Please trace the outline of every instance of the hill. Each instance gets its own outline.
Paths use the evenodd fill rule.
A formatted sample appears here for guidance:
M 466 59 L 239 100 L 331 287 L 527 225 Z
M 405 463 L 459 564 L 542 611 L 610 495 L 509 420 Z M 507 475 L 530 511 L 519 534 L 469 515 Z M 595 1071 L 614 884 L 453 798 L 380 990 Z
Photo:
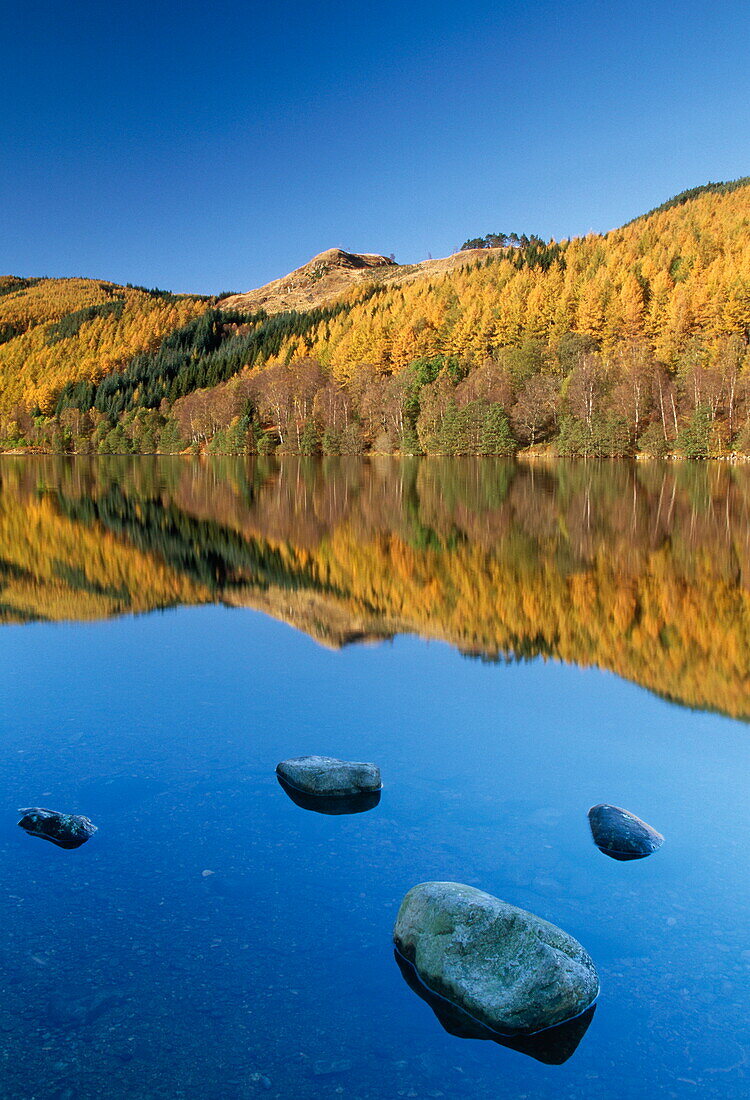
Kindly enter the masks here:
M 128 287 L 91 279 L 22 279 L 8 276 L 0 281 L 0 413 L 12 417 L 38 408 L 42 413 L 53 413 L 59 393 L 66 383 L 96 383 L 109 372 L 139 353 L 156 347 L 168 333 L 206 311 L 206 299 L 199 296 L 175 296 L 162 291 Z
M 413 265 L 400 265 L 394 259 L 375 254 L 357 254 L 334 248 L 321 253 L 296 270 L 255 290 L 226 296 L 221 302 L 222 308 L 252 313 L 262 309 L 269 314 L 294 310 L 298 311 L 314 309 L 329 305 L 358 287 L 396 285 L 439 276 L 473 261 L 486 258 L 492 253 L 501 253 L 500 249 L 463 250 L 445 258 L 429 259 Z
M 229 296 L 221 302 L 224 308 L 242 310 L 252 313 L 262 309 L 269 313 L 291 310 L 306 310 L 327 304 L 355 286 L 360 285 L 382 273 L 386 269 L 397 268 L 395 262 L 383 256 L 372 254 L 354 254 L 335 247 L 319 254 L 289 274 L 255 290 Z
M 0 433 L 9 446 L 85 450 L 179 450 L 187 446 L 234 451 L 274 448 L 312 453 L 372 449 L 416 453 L 510 453 L 520 446 L 546 444 L 565 454 L 658 454 L 674 450 L 693 457 L 750 450 L 748 351 L 750 340 L 750 188 L 746 179 L 689 190 L 618 230 L 559 242 L 514 236 L 515 246 L 472 250 L 414 265 L 399 265 L 383 256 L 330 249 L 283 278 L 253 291 L 216 300 L 173 296 L 89 280 L 3 280 L 0 288 Z

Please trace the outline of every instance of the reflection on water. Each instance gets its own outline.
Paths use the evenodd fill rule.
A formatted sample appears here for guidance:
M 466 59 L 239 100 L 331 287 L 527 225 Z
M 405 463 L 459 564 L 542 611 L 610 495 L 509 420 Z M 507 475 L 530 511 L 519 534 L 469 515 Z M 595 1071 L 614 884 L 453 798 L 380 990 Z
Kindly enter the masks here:
M 401 973 L 409 988 L 428 1004 L 444 1029 L 450 1034 L 460 1038 L 488 1040 L 549 1065 L 562 1065 L 575 1053 L 593 1018 L 596 1008 L 595 1004 L 573 1019 L 531 1035 L 502 1035 L 487 1027 L 458 1006 L 430 990 L 422 981 L 411 963 L 395 949 L 394 956 Z
M 5 459 L 0 462 L 0 616 L 4 622 L 100 618 L 181 604 L 216 602 L 261 609 L 332 646 L 389 638 L 404 631 L 446 640 L 467 654 L 490 660 L 547 657 L 607 668 L 671 699 L 735 716 L 750 717 L 750 468 L 702 464 L 565 463 L 524 465 L 497 460 L 276 460 L 191 462 L 179 459 Z
M 291 800 L 298 806 L 304 809 L 327 815 L 345 815 L 362 813 L 374 808 L 379 804 L 381 796 L 381 790 L 360 793 L 355 795 L 345 796 L 320 795 L 307 793 L 287 783 L 280 775 L 276 776 L 278 783 Z
M 0 892 L 0 1096 L 5 1100 L 98 1100 L 103 1096 L 168 1100 L 337 1099 L 524 1100 L 746 1100 L 750 1078 L 747 869 L 750 822 L 743 812 L 750 762 L 747 726 L 712 712 L 750 716 L 747 573 L 749 469 L 692 465 L 565 464 L 525 466 L 490 460 L 242 461 L 5 459 L 0 460 L 0 786 L 7 795 L 0 844 L 5 886 Z M 393 923 L 407 889 L 430 880 L 465 882 L 554 923 L 587 945 L 602 980 L 596 1016 L 525 1040 L 479 1034 L 442 1003 L 425 1006 L 391 960 Z M 291 753 L 377 761 L 388 784 L 375 812 L 306 813 L 293 792 L 280 791 L 274 768 Z M 585 810 L 596 803 L 632 808 L 668 837 L 657 857 L 623 867 L 595 850 Z M 100 831 L 76 853 L 31 840 L 17 827 L 16 806 L 50 806 L 91 816 Z

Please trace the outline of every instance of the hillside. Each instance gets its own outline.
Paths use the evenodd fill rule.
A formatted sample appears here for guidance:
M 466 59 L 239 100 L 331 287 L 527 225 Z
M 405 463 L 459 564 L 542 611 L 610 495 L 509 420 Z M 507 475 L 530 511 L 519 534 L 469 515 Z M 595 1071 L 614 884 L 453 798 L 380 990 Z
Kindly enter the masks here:
M 515 247 L 476 249 L 404 267 L 380 255 L 328 250 L 285 277 L 253 291 L 215 301 L 88 280 L 0 280 L 0 436 L 10 446 L 89 451 L 212 449 L 236 452 L 273 449 L 334 453 L 369 449 L 415 453 L 511 453 L 520 446 L 544 444 L 563 454 L 611 455 L 676 452 L 695 458 L 750 449 L 748 347 L 750 339 L 750 185 L 742 180 L 691 189 L 612 233 L 556 242 L 514 236 Z
M 206 311 L 206 298 L 173 295 L 143 288 L 122 287 L 112 283 L 80 278 L 27 280 L 10 277 L 0 280 L 0 413 L 7 417 L 38 408 L 43 413 L 53 412 L 58 395 L 65 383 L 94 383 L 136 354 L 156 347 L 167 334 Z

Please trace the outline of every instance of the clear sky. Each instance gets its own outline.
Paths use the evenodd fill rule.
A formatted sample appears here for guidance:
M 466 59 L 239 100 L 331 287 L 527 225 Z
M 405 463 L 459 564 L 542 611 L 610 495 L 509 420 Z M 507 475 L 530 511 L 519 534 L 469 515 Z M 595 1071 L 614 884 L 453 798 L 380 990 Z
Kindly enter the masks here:
M 0 273 L 90 276 L 185 291 L 245 290 L 282 274 L 329 246 L 394 254 L 401 263 L 447 254 L 471 236 L 499 230 L 559 237 L 612 228 L 688 186 L 750 174 L 750 6 L 745 1 L 533 0 L 522 2 L 383 0 L 177 3 L 173 0 L 134 0 L 110 5 L 81 0 L 6 4 L 0 36 Z

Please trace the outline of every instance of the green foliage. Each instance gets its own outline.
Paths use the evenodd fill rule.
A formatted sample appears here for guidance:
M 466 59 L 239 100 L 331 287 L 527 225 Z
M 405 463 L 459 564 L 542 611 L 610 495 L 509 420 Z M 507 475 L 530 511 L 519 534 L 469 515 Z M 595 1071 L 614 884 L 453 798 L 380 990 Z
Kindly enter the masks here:
M 504 352 L 504 359 L 507 365 L 516 388 L 518 388 L 533 375 L 541 371 L 544 361 L 544 348 L 541 342 L 537 340 L 527 339 L 517 347 L 507 348 Z
M 46 345 L 52 345 L 57 342 L 77 335 L 83 325 L 98 317 L 114 316 L 118 319 L 122 316 L 125 300 L 121 298 L 116 298 L 106 302 L 69 313 L 48 327 L 45 339 Z
M 712 424 L 710 409 L 704 405 L 698 405 L 688 423 L 683 427 L 678 436 L 677 445 L 686 458 L 697 459 L 703 459 L 709 457 L 711 450 Z
M 654 458 L 663 458 L 669 453 L 670 447 L 669 442 L 665 439 L 663 428 L 661 423 L 651 423 L 639 437 L 637 442 L 638 450 L 642 453 Z
M 590 424 L 583 420 L 568 415 L 561 419 L 558 437 L 555 442 L 555 449 L 558 455 L 569 457 L 624 457 L 632 452 L 627 425 L 621 418 L 611 413 L 594 416 Z
M 41 282 L 41 278 L 25 278 L 14 276 L 4 276 L 0 278 L 0 296 L 16 293 L 29 288 Z
M 737 452 L 744 455 L 750 455 L 750 419 L 748 419 L 743 426 L 733 441 L 733 449 Z
M 539 267 L 546 271 L 555 261 L 564 265 L 564 247 L 554 242 L 546 242 L 536 235 L 491 233 L 483 237 L 472 238 L 464 242 L 459 251 L 501 248 L 511 250 L 515 264 L 520 268 L 526 267 L 531 268 Z
M 404 426 L 399 442 L 399 450 L 402 455 L 418 455 L 423 453 L 418 433 L 415 424 L 411 419 L 406 419 Z
M 517 447 L 507 417 L 501 404 L 479 399 L 460 405 L 451 397 L 437 424 L 420 423 L 419 442 L 424 453 L 438 455 L 512 455 Z M 419 447 L 409 453 L 419 453 Z
M 487 406 L 484 414 L 480 437 L 480 449 L 479 453 L 487 455 L 509 456 L 515 453 L 516 445 L 507 415 L 501 405 L 497 403 L 492 403 Z
M 467 375 L 467 367 L 459 361 L 458 357 L 440 354 L 415 360 L 406 367 L 402 375 L 405 395 L 403 407 L 404 417 L 410 432 L 415 432 L 420 410 L 420 394 L 423 388 L 435 382 L 443 371 L 454 386 Z M 402 446 L 402 450 L 407 449 L 409 453 L 418 453 L 419 448 L 411 449 L 417 437 L 409 435 L 408 447 Z
M 19 325 L 7 322 L 2 322 L 0 325 L 0 344 L 6 343 L 23 333 L 24 329 Z
M 83 381 L 76 383 L 68 383 L 60 393 L 55 410 L 55 415 L 59 416 L 65 409 L 77 409 L 84 411 L 93 407 L 96 394 L 96 387 L 91 383 Z
M 255 436 L 255 442 L 256 449 L 259 456 L 271 455 L 275 450 L 277 445 L 277 441 L 272 433 L 267 431 L 263 431 Z
M 299 443 L 299 454 L 310 456 L 319 453 L 320 449 L 320 440 L 318 428 L 313 418 L 309 418 L 304 424 L 301 433 Z
M 161 453 L 168 454 L 176 454 L 181 452 L 186 447 L 186 441 L 182 438 L 178 423 L 173 419 L 168 417 L 159 435 L 158 448 Z
M 571 331 L 567 331 L 562 334 L 557 341 L 554 349 L 563 374 L 567 376 L 576 367 L 583 356 L 596 351 L 597 343 L 595 339 L 589 335 Z
M 121 424 L 117 424 L 102 436 L 99 441 L 97 449 L 99 454 L 128 454 L 132 452 L 132 447 L 131 442 Z
M 249 425 L 247 417 L 235 417 L 226 428 L 218 430 L 208 444 L 206 450 L 212 454 L 243 455 L 255 451 L 255 443 L 252 435 L 249 431 Z

